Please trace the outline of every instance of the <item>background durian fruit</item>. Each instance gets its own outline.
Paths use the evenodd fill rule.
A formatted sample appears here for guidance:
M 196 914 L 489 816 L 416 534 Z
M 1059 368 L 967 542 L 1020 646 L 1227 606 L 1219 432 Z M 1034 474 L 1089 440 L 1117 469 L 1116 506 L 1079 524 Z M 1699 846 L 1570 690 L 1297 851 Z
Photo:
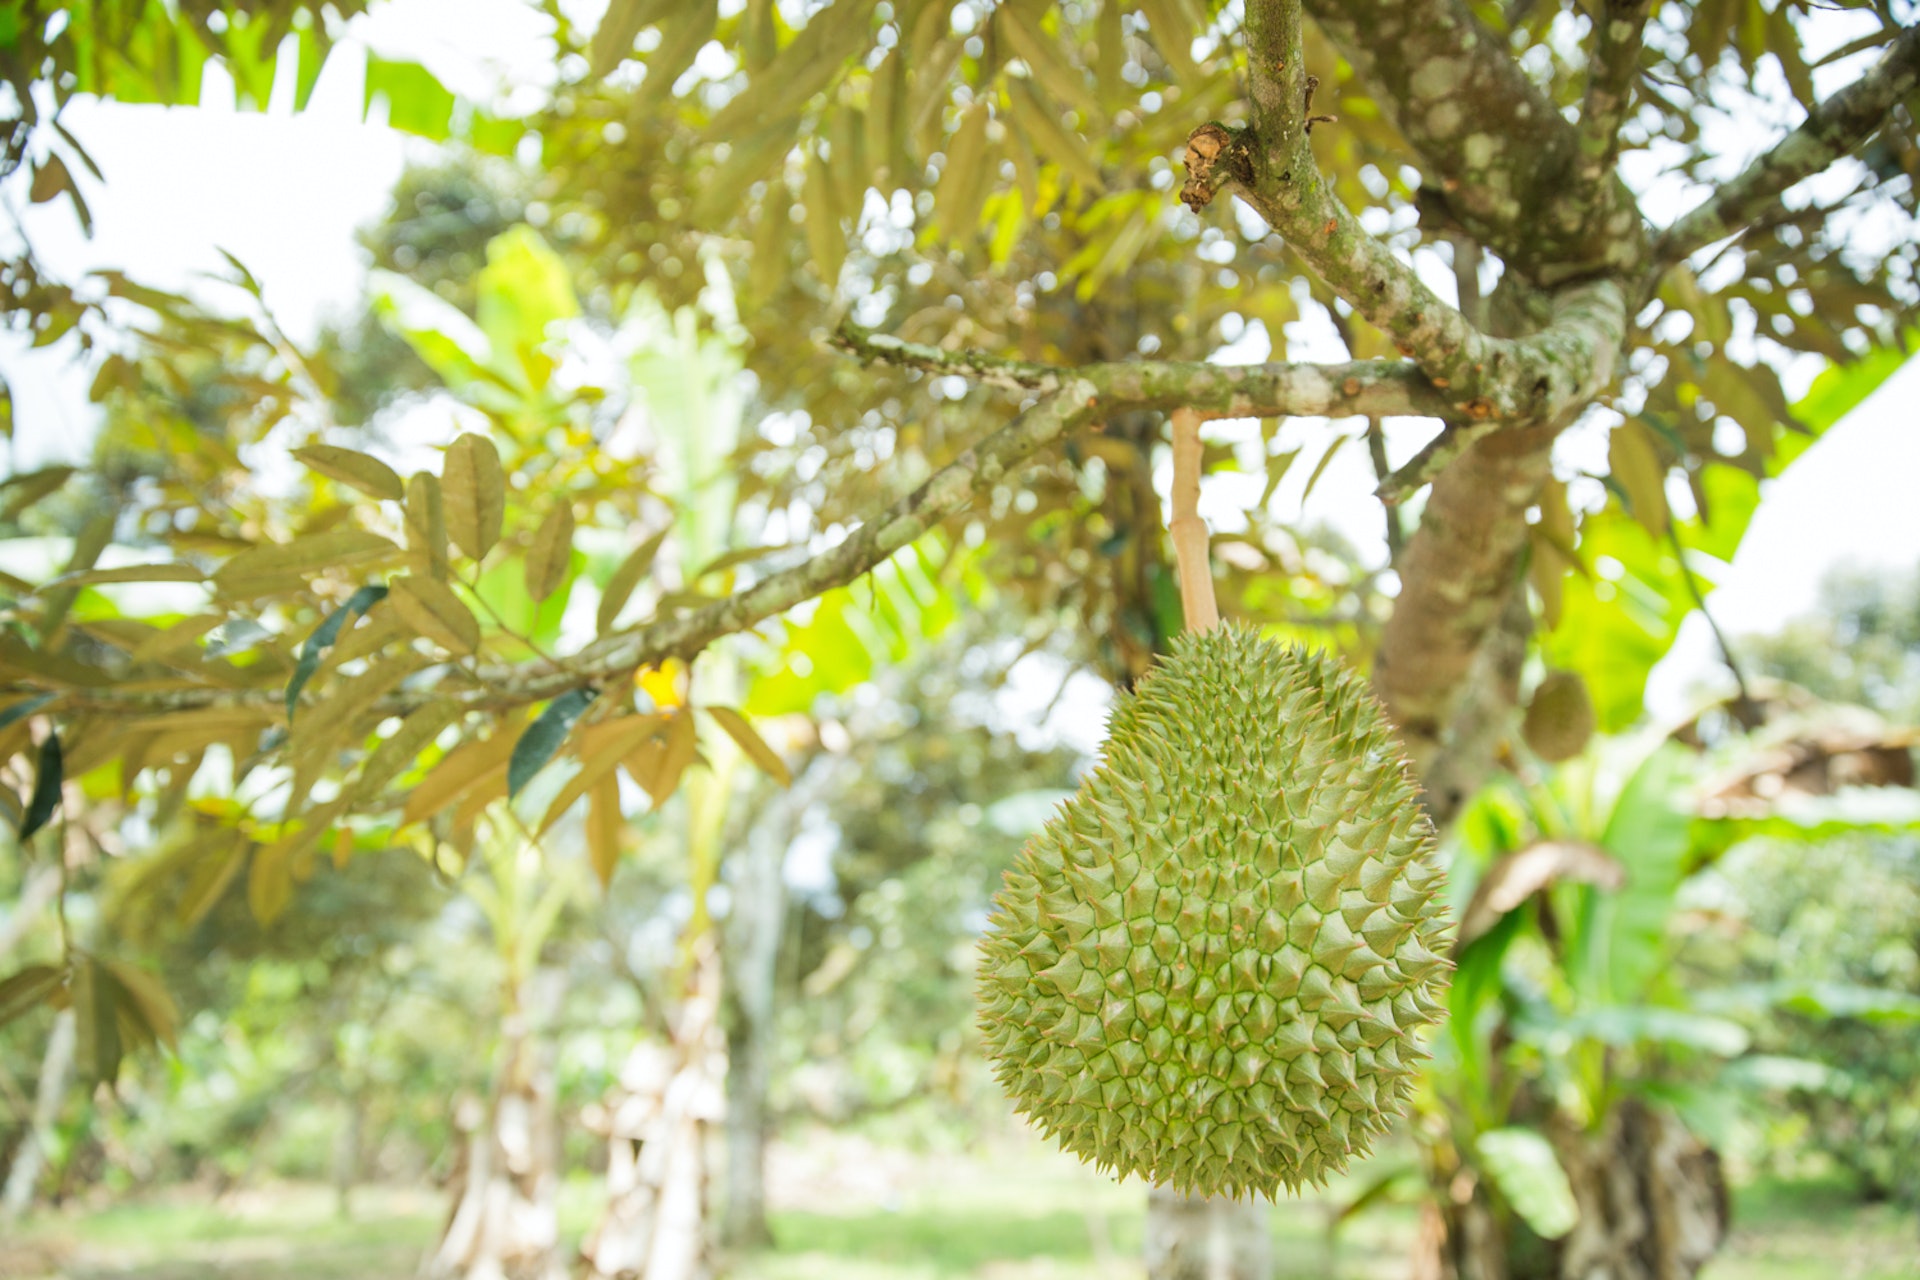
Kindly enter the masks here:
M 1366 1151 L 1402 1104 L 1421 1051 L 1415 1033 L 1438 1018 L 1445 971 L 1440 873 L 1407 763 L 1368 688 L 1335 659 L 1279 646 L 1232 624 L 1180 638 L 1171 657 L 1116 704 L 1101 762 L 1022 853 L 998 897 L 982 948 L 980 1021 L 997 1076 L 1022 1111 L 1069 1150 L 1121 1176 L 1133 1174 L 1195 1194 L 1267 1193 L 1318 1183 Z
M 1527 706 L 1522 725 L 1522 737 L 1532 751 L 1544 762 L 1559 763 L 1579 755 L 1597 728 L 1595 713 L 1585 682 L 1578 674 L 1567 671 L 1550 671 L 1536 688 Z

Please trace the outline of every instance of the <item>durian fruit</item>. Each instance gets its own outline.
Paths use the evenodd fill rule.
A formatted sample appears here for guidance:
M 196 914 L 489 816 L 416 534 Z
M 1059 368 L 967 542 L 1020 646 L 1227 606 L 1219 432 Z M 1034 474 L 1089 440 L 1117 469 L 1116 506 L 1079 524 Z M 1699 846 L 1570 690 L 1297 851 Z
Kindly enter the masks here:
M 1584 680 L 1577 673 L 1556 670 L 1548 673 L 1536 688 L 1527 706 L 1522 725 L 1522 737 L 1532 751 L 1544 762 L 1559 763 L 1572 758 L 1583 750 L 1596 728 L 1595 712 Z
M 1116 704 L 1101 761 L 1022 852 L 996 899 L 980 957 L 980 1023 L 996 1074 L 1020 1110 L 1069 1150 L 1105 1169 L 1198 1194 L 1266 1194 L 1320 1182 L 1366 1152 L 1401 1107 L 1422 1052 L 1417 1033 L 1438 1018 L 1446 971 L 1441 873 L 1407 762 L 1368 688 L 1335 659 L 1273 644 L 1251 629 L 1228 625 L 1177 639 L 1172 656 Z

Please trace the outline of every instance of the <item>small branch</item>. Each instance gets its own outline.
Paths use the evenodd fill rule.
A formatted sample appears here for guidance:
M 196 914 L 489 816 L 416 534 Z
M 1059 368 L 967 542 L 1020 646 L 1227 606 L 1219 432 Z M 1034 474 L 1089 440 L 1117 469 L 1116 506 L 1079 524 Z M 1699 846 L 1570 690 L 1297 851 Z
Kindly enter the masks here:
M 1229 367 L 1201 362 L 1135 361 L 1094 363 L 1070 368 L 1014 361 L 978 352 L 961 352 L 843 328 L 831 344 L 864 359 L 944 375 L 971 377 L 987 385 L 1052 394 L 1071 379 L 1082 379 L 1094 387 L 1109 413 L 1132 409 L 1197 408 L 1205 417 L 1314 416 L 1441 416 L 1450 410 L 1450 401 L 1412 363 L 1403 361 L 1356 361 L 1339 364 L 1266 364 Z
M 1603 0 L 1595 19 L 1594 47 L 1590 56 L 1586 87 L 1577 130 L 1579 154 L 1575 172 L 1580 183 L 1589 187 L 1610 178 L 1618 151 L 1618 133 L 1632 103 L 1633 89 L 1638 73 L 1646 23 L 1653 7 L 1652 0 Z
M 1748 682 L 1727 638 L 1708 606 L 1703 592 L 1686 558 L 1686 549 L 1680 541 L 1675 523 L 1671 519 L 1667 523 L 1667 534 L 1683 579 L 1696 608 L 1706 621 L 1718 647 L 1722 661 L 1734 679 L 1737 692 L 1734 707 L 1735 717 L 1749 730 L 1758 726 L 1764 719 L 1760 706 L 1752 696 Z
M 1183 407 L 1172 414 L 1173 472 L 1171 494 L 1172 515 L 1167 529 L 1174 546 L 1186 631 L 1203 632 L 1218 625 L 1219 619 L 1211 568 L 1208 527 L 1197 511 L 1203 448 L 1199 433 L 1201 414 Z
M 1389 472 L 1382 426 L 1379 417 L 1367 419 L 1366 436 L 1370 458 L 1377 481 L 1383 485 L 1389 477 Z M 1382 501 L 1386 527 L 1386 538 L 1389 550 L 1389 565 L 1398 565 L 1404 548 L 1405 534 L 1397 504 Z
M 981 384 L 1051 393 L 1058 390 L 1068 372 L 1056 367 L 1002 358 L 972 350 L 955 351 L 914 343 L 858 326 L 847 320 L 828 341 L 829 345 L 852 355 L 864 363 L 888 363 L 941 375 L 959 376 Z
M 1906 28 L 1889 46 L 1877 65 L 1854 83 L 1823 100 L 1793 132 L 1660 235 L 1653 248 L 1654 261 L 1662 266 L 1678 262 L 1702 247 L 1729 236 L 1765 215 L 1791 186 L 1822 171 L 1866 141 L 1886 123 L 1893 108 L 1920 86 L 1920 26 Z

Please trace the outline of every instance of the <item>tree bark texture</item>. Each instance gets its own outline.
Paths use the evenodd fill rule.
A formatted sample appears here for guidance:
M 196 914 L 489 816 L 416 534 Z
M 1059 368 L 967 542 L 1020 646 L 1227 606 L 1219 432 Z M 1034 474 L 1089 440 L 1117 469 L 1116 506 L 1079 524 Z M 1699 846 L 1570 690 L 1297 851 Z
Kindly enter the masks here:
M 559 1144 L 555 1110 L 555 1085 L 550 1047 L 535 1035 L 525 1014 L 515 1010 L 506 1018 L 491 1097 L 456 1120 L 467 1134 L 463 1157 L 455 1178 L 455 1204 L 440 1241 L 422 1269 L 433 1280 L 564 1280 L 566 1272 L 559 1257 L 557 1204 Z
M 1633 1097 L 1617 1104 L 1595 1132 L 1564 1124 L 1548 1126 L 1560 1161 L 1568 1175 L 1580 1216 L 1574 1229 L 1559 1241 L 1543 1241 L 1495 1203 L 1471 1174 L 1462 1173 L 1446 1188 L 1423 1226 L 1411 1272 L 1417 1280 L 1690 1280 L 1718 1253 L 1731 1221 L 1727 1189 L 1718 1155 L 1687 1130 L 1676 1115 Z
M 729 861 L 731 906 L 724 930 L 724 1008 L 727 1046 L 725 1195 L 720 1242 L 728 1250 L 752 1250 L 773 1243 L 767 1220 L 764 1169 L 770 1119 L 768 1101 L 774 1062 L 777 969 L 788 904 L 783 874 L 790 822 L 756 822 L 741 853 Z M 782 804 L 783 817 L 793 806 Z
M 75 1061 L 77 1026 L 74 1012 L 70 1007 L 57 1013 L 43 1057 L 29 1130 L 15 1152 L 0 1199 L 0 1224 L 20 1220 L 31 1207 L 34 1193 L 52 1146 L 53 1130 L 69 1088 Z
M 601 1120 L 609 1145 L 607 1204 L 600 1221 L 581 1248 L 587 1275 L 595 1280 L 705 1280 L 714 1273 L 707 1230 L 708 1172 L 706 1154 L 709 1131 L 724 1113 L 724 1048 L 718 1021 L 718 964 L 709 947 L 696 968 L 689 993 L 676 1013 L 671 1041 L 641 1043 L 631 1053 Z
M 1149 1280 L 1270 1280 L 1275 1266 L 1267 1205 L 1258 1199 L 1236 1200 L 1224 1197 L 1193 1197 L 1156 1186 L 1150 1191 L 1144 1251 Z

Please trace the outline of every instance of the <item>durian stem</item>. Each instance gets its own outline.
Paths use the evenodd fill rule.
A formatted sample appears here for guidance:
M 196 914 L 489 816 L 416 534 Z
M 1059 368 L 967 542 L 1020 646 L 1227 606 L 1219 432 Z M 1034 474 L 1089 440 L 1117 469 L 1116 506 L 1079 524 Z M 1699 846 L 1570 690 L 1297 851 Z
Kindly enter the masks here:
M 1175 550 L 1186 630 L 1200 633 L 1217 626 L 1219 619 L 1210 564 L 1208 527 L 1197 511 L 1203 446 L 1198 433 L 1202 415 L 1189 407 L 1175 410 L 1171 416 L 1173 452 L 1172 517 L 1167 528 Z

